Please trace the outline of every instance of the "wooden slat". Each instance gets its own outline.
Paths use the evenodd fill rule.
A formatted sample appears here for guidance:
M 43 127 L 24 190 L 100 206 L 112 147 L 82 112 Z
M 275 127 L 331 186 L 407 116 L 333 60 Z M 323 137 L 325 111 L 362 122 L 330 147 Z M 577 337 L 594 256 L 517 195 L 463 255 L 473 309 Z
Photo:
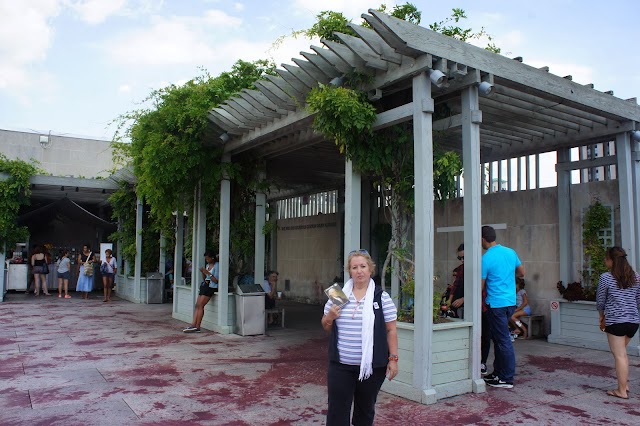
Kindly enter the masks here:
M 247 118 L 253 120 L 257 122 L 261 125 L 271 121 L 271 118 L 264 115 L 244 101 L 240 98 L 233 98 L 226 101 L 226 103 L 229 107 L 234 109 L 238 113 Z M 238 100 L 243 101 L 247 105 L 249 109 L 246 109 L 245 107 L 238 103 Z
M 300 96 L 305 97 L 310 87 L 308 87 L 286 70 L 276 69 L 276 71 L 282 79 L 272 76 L 270 80 L 275 84 L 280 86 L 282 81 L 286 82 L 289 85 L 284 88 L 292 87 L 296 94 L 294 97 Z
M 238 95 L 234 100 L 240 105 L 249 111 L 256 111 L 256 113 L 261 114 L 266 117 L 273 119 L 281 116 L 281 114 L 276 113 L 274 110 L 270 109 L 264 105 L 259 102 L 248 94 L 243 91 L 238 94 Z
M 315 46 L 311 46 L 311 49 L 321 58 L 327 62 L 327 64 L 337 69 L 342 74 L 347 74 L 351 73 L 354 69 L 351 65 L 347 63 L 342 59 L 334 52 L 330 50 Z
M 297 58 L 292 58 L 293 62 L 297 64 L 299 68 L 308 74 L 310 78 L 322 84 L 326 84 L 329 82 L 329 78 L 314 65 L 307 61 Z
M 541 133 L 543 135 L 547 135 L 552 137 L 556 137 L 556 130 L 548 128 L 544 123 L 539 123 L 536 121 L 521 117 L 517 117 L 512 114 L 505 116 L 498 113 L 496 109 L 484 108 L 483 111 L 483 118 L 486 122 L 499 123 L 508 123 L 514 126 L 530 130 Z M 563 133 L 564 135 L 564 128 Z
M 486 105 L 491 106 L 499 110 L 510 113 L 536 119 L 540 121 L 558 126 L 562 128 L 576 130 L 580 130 L 580 125 L 572 122 L 557 118 L 546 113 L 533 111 L 522 107 L 505 104 L 492 98 L 480 98 L 481 109 Z
M 402 63 L 402 56 L 393 50 L 374 30 L 351 23 L 348 26 L 353 29 L 372 50 L 385 60 L 398 65 Z
M 361 58 L 356 55 L 347 47 L 341 44 L 328 40 L 321 39 L 321 41 L 329 50 L 333 52 L 342 59 L 345 63 L 349 65 L 352 69 L 361 73 L 366 73 L 370 72 L 365 63 Z
M 384 60 L 367 45 L 362 39 L 345 34 L 336 32 L 334 35 L 341 39 L 348 48 L 358 57 L 363 60 L 366 66 L 376 69 L 384 71 L 388 70 L 388 63 Z
M 242 114 L 233 108 L 226 104 L 220 104 L 219 108 L 229 114 L 229 116 L 236 120 L 236 121 L 242 125 L 250 128 L 259 126 L 262 123 L 252 118 L 246 117 Z
M 259 90 L 255 90 L 243 89 L 240 94 L 246 94 L 246 97 L 242 96 L 248 101 L 258 108 L 254 102 L 256 102 L 260 105 L 267 108 L 280 115 L 286 115 L 289 111 L 280 107 L 279 105 L 273 102 Z
M 221 114 L 221 110 L 215 109 L 209 112 L 208 116 L 210 120 L 230 134 L 239 135 L 250 129 L 240 126 L 235 122 L 230 120 L 225 116 Z
M 519 134 L 526 135 L 533 137 L 543 137 L 545 134 L 539 131 L 533 130 L 521 126 L 506 124 L 510 121 L 504 122 L 494 121 L 490 119 L 489 114 L 485 114 L 483 117 L 483 126 L 489 126 L 509 131 L 511 131 L 515 134 Z
M 403 39 L 399 37 L 393 32 L 388 30 L 386 26 L 382 25 L 381 22 L 370 15 L 362 14 L 361 16 L 376 32 L 385 42 L 387 44 L 397 52 L 408 57 L 418 57 L 423 53 L 420 49 L 416 49 L 408 46 Z M 369 13 L 373 12 L 370 8 Z
M 268 75 L 266 76 L 267 80 L 268 80 L 291 100 L 293 100 L 296 106 L 300 104 L 305 102 L 306 96 L 306 92 L 302 92 L 292 85 L 287 81 L 281 77 L 279 77 Z M 281 96 L 275 92 L 277 96 Z M 296 83 L 299 84 L 299 83 L 296 79 Z
M 310 89 L 318 85 L 318 80 L 314 79 L 307 73 L 298 67 L 287 64 L 281 64 L 290 74 L 292 76 L 301 82 L 306 88 L 305 93 Z M 312 66 L 305 62 L 304 63 L 310 67 Z
M 301 52 L 301 55 L 309 61 L 309 63 L 316 67 L 319 71 L 326 75 L 328 79 L 331 79 L 338 76 L 342 74 L 342 72 L 330 64 L 324 59 L 316 54 L 314 54 L 307 52 Z
M 432 375 L 432 384 L 433 386 L 460 381 L 464 380 L 469 378 L 469 371 L 460 370 L 458 371 L 445 373 L 437 374 Z
M 627 120 L 640 121 L 640 108 L 636 105 L 631 104 L 572 82 L 502 56 L 402 20 L 394 18 L 374 10 L 369 10 L 375 19 L 365 19 L 370 23 L 377 21 L 374 29 L 381 27 L 394 35 L 392 39 L 386 41 L 396 44 L 404 44 L 407 49 L 413 49 L 464 64 L 515 82 L 531 89 L 556 96 L 561 99 L 566 99 L 569 106 L 580 105 L 590 107 L 597 111 L 601 110 Z
M 285 93 L 271 82 L 269 81 L 260 80 L 260 81 L 255 82 L 255 85 L 262 93 L 265 96 L 272 102 L 280 107 L 291 111 L 296 109 L 296 106 L 292 99 Z
M 501 109 L 499 104 L 489 102 L 485 102 L 486 98 L 480 98 L 481 110 L 493 115 L 498 116 L 506 120 L 515 120 L 521 122 L 528 123 L 543 128 L 566 134 L 569 130 L 567 127 L 553 123 L 548 120 L 543 120 L 544 116 L 543 114 L 528 112 L 524 112 L 520 110 Z

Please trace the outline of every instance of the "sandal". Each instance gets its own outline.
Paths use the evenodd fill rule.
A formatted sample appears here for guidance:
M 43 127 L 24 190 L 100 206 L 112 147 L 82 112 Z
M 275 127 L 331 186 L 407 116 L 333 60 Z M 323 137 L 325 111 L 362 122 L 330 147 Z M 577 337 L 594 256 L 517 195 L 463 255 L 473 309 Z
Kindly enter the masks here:
M 627 395 L 626 397 L 618 393 L 618 389 L 613 389 L 613 390 L 606 391 L 607 395 L 623 399 L 629 399 Z
M 72 297 L 69 295 L 65 295 L 64 298 L 69 299 Z

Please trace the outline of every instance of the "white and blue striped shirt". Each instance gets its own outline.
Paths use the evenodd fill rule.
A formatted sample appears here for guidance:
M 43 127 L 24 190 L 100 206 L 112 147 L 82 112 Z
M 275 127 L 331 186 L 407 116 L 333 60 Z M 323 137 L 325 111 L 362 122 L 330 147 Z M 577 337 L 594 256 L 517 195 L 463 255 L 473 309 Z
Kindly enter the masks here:
M 340 363 L 350 365 L 360 365 L 362 356 L 362 317 L 364 297 L 358 303 L 353 294 L 349 295 L 349 303 L 342 307 L 340 314 L 336 321 L 338 329 L 337 344 L 338 352 L 340 359 Z M 397 310 L 389 294 L 383 291 L 381 296 L 382 306 L 382 310 L 385 323 L 397 320 Z M 333 304 L 329 299 L 324 308 L 324 315 L 328 313 Z
M 610 325 L 620 323 L 640 323 L 640 315 L 638 309 L 640 302 L 640 275 L 636 274 L 636 283 L 634 286 L 624 289 L 618 287 L 616 279 L 608 271 L 600 276 L 598 285 L 596 301 L 597 301 L 597 310 L 605 312 L 605 325 Z

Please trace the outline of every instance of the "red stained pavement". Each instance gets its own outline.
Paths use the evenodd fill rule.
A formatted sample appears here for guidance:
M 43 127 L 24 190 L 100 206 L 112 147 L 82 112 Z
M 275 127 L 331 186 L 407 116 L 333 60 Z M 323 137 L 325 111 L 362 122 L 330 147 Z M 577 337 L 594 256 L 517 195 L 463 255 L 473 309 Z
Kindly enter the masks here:
M 96 293 L 91 300 L 47 298 L 8 293 L 0 310 L 0 425 L 167 425 L 323 425 L 326 412 L 327 339 L 319 324 L 322 308 L 285 301 L 287 327 L 270 329 L 270 336 L 222 335 L 205 331 L 200 334 L 184 334 L 180 331 L 186 324 L 171 318 L 171 305 L 140 305 L 118 300 L 104 304 Z M 640 425 L 640 384 L 638 372 L 639 358 L 631 358 L 630 400 L 607 397 L 605 391 L 616 386 L 611 353 L 549 344 L 542 340 L 519 341 L 515 341 L 518 363 L 515 389 L 489 389 L 486 393 L 465 395 L 441 400 L 430 407 L 384 393 L 379 395 L 375 425 L 573 425 L 596 424 Z

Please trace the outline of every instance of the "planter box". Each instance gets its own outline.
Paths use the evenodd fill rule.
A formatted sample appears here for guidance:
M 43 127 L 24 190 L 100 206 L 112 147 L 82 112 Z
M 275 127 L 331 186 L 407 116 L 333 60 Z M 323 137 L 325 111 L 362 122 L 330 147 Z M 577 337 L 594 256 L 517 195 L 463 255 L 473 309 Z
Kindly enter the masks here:
M 606 334 L 599 329 L 599 315 L 596 306 L 596 302 L 588 301 L 578 301 L 570 302 L 563 299 L 557 299 L 552 301 L 551 318 L 551 333 L 548 337 L 548 342 L 553 343 L 599 350 L 610 351 Z M 628 355 L 639 356 L 639 339 L 637 333 L 627 347 Z M 558 303 L 558 309 L 553 309 L 554 303 Z
M 146 277 L 141 277 L 139 285 L 138 287 L 133 276 L 118 275 L 116 279 L 116 286 L 115 293 L 120 298 L 135 303 L 145 303 L 147 294 L 146 295 L 147 288 L 146 281 Z
M 233 331 L 236 316 L 235 309 L 235 294 L 228 294 L 228 311 L 226 323 L 218 324 L 218 295 L 216 292 L 205 307 L 204 315 L 201 327 L 205 329 L 214 331 L 223 334 L 229 334 Z M 180 320 L 190 325 L 193 319 L 194 303 L 191 286 L 177 285 L 174 289 L 174 293 L 173 318 Z
M 400 359 L 398 376 L 391 382 L 385 380 L 382 389 L 386 392 L 418 402 L 427 404 L 434 403 L 440 399 L 471 392 L 484 392 L 483 383 L 475 386 L 471 378 L 470 361 L 470 337 L 472 322 L 453 321 L 433 325 L 431 379 L 432 389 L 422 390 L 413 387 L 414 325 L 406 323 L 397 323 L 399 347 L 398 354 Z

